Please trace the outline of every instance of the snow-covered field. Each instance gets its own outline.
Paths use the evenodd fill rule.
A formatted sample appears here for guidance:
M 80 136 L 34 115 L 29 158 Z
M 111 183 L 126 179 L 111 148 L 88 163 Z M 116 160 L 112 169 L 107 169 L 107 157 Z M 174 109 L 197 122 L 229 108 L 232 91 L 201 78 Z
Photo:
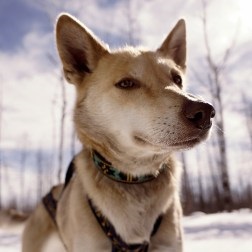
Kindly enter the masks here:
M 252 210 L 242 210 L 231 213 L 232 214 L 225 213 L 206 215 L 201 213 L 197 213 L 184 218 L 185 237 L 185 252 L 252 252 Z M 0 227 L 0 252 L 21 252 L 20 238 L 20 234 L 23 226 L 13 226 L 11 227 Z
M 206 215 L 201 213 L 195 214 L 189 217 L 184 217 L 185 241 L 185 251 L 188 252 L 252 252 L 252 211 L 247 209 L 231 213 L 225 213 Z
M 23 225 L 18 224 L 20 225 L 10 226 L 0 226 L 0 252 L 21 252 L 21 234 L 23 229 Z

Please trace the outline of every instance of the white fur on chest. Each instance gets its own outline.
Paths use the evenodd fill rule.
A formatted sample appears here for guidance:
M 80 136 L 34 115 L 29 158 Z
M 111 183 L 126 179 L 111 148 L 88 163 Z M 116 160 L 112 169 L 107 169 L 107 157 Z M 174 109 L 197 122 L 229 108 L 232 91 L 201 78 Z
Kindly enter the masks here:
M 81 173 L 79 174 L 86 192 L 93 202 L 94 204 L 113 225 L 118 233 L 125 242 L 130 244 L 141 243 L 144 241 L 149 241 L 152 230 L 156 221 L 160 214 L 164 213 L 168 208 L 173 199 L 172 196 L 175 188 L 173 178 L 171 178 L 169 171 L 160 174 L 158 178 L 153 181 L 142 184 L 133 185 L 118 183 L 107 178 L 94 168 L 87 164 L 87 163 L 83 158 L 79 158 L 76 163 L 81 169 L 77 170 Z
M 51 234 L 43 245 L 42 252 L 66 252 L 65 248 L 57 232 Z

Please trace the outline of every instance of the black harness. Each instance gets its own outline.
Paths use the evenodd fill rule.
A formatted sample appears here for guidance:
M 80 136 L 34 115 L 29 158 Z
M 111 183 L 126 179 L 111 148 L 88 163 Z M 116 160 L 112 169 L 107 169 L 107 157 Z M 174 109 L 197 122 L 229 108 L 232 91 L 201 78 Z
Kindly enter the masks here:
M 91 208 L 93 213 L 104 232 L 111 241 L 112 245 L 112 252 L 146 252 L 148 251 L 149 243 L 146 241 L 140 244 L 129 244 L 125 243 L 122 239 L 116 232 L 116 231 L 114 227 L 109 221 L 106 217 L 104 217 L 102 213 L 95 207 L 90 199 L 89 200 L 89 204 Z M 154 236 L 157 232 L 162 220 L 162 216 L 160 215 L 156 221 L 151 236 Z
M 106 235 L 111 241 L 112 245 L 112 252 L 148 252 L 149 243 L 146 241 L 140 244 L 129 244 L 125 243 L 122 239 L 116 232 L 115 228 L 105 216 L 103 216 L 102 212 L 97 209 L 93 203 L 91 199 L 88 198 L 89 205 L 97 221 Z M 42 201 L 48 213 L 57 227 L 56 217 L 57 205 L 57 200 L 53 196 L 52 189 L 47 195 L 43 197 Z M 62 193 L 67 186 L 74 175 L 75 169 L 74 160 L 70 163 L 66 174 L 64 186 Z M 152 231 L 151 236 L 154 236 L 158 230 L 162 221 L 162 214 L 157 219 L 155 223 Z
M 43 205 L 44 205 L 51 218 L 57 227 L 56 217 L 57 205 L 57 201 L 53 196 L 53 188 L 51 191 L 42 198 Z M 69 183 L 72 177 L 74 176 L 75 170 L 74 160 L 72 160 L 68 167 L 66 175 L 63 189 L 61 193 L 62 194 Z

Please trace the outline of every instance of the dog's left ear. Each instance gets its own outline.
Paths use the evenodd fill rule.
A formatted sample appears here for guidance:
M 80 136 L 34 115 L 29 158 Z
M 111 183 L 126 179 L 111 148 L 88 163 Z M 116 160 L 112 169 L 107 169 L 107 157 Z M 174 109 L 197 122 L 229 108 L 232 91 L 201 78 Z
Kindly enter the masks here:
M 179 66 L 183 69 L 187 68 L 186 67 L 186 30 L 185 21 L 182 19 L 178 21 L 178 22 L 170 33 L 165 40 L 161 46 L 157 51 L 161 53 L 164 57 L 170 58 Z

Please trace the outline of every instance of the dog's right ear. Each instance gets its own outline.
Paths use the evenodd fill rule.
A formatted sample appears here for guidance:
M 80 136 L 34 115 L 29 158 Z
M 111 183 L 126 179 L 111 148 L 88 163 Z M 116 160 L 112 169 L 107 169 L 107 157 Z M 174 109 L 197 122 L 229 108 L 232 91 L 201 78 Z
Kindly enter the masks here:
M 97 65 L 100 58 L 109 52 L 108 47 L 103 44 L 90 30 L 74 18 L 68 14 L 61 14 L 57 20 L 56 29 L 56 41 L 59 54 L 61 60 L 63 65 L 64 75 L 68 82 L 75 84 L 80 84 L 86 74 L 90 73 L 94 70 Z
M 158 50 L 161 54 L 165 57 L 171 58 L 175 63 L 183 69 L 185 70 L 186 66 L 186 28 L 185 21 L 182 19 L 178 21 L 178 22 L 170 33 L 165 40 L 161 46 Z

